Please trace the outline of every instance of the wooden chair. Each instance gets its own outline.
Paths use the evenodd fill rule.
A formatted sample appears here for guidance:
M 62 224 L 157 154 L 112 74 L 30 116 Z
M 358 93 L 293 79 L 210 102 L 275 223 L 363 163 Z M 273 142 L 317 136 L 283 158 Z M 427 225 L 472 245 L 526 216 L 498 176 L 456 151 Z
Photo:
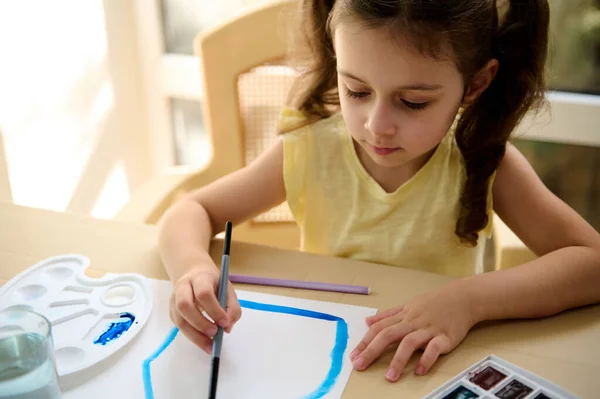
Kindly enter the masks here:
M 276 139 L 279 116 L 294 76 L 285 65 L 290 40 L 288 33 L 298 1 L 277 1 L 249 11 L 209 31 L 197 35 L 194 45 L 195 53 L 201 60 L 205 93 L 203 114 L 207 131 L 212 141 L 212 156 L 206 168 L 186 173 L 160 176 L 135 192 L 128 204 L 116 215 L 117 219 L 142 221 L 153 224 L 157 222 L 165 211 L 185 193 L 205 185 L 248 164 Z M 235 228 L 235 238 L 239 240 L 279 247 L 297 249 L 299 245 L 299 231 L 286 204 L 282 205 Z

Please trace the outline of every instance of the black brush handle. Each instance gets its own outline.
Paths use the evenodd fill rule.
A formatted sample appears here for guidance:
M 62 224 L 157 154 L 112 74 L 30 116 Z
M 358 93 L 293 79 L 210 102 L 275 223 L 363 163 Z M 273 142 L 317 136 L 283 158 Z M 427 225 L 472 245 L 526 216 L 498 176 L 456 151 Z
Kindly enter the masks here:
M 209 395 L 209 399 L 216 399 L 217 384 L 218 378 L 219 368 L 220 358 L 215 356 L 212 360 L 211 376 L 210 385 Z
M 230 255 L 231 236 L 232 234 L 232 223 L 228 221 L 226 222 L 225 235 L 223 251 L 223 255 Z

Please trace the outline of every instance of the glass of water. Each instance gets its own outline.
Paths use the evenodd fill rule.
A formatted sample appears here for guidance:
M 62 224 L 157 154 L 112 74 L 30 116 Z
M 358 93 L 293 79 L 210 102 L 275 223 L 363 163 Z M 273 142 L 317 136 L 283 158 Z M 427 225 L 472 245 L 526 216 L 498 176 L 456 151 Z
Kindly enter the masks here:
M 18 309 L 7 309 L 0 312 L 0 398 L 23 399 L 57 399 L 61 397 L 56 366 L 53 355 L 54 350 L 50 323 L 45 317 L 35 312 Z

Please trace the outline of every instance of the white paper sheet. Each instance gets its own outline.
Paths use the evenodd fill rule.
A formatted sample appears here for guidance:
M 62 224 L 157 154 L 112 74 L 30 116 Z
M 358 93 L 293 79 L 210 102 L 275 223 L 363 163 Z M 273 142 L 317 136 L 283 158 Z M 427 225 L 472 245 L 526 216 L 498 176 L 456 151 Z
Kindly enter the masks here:
M 364 318 L 376 313 L 376 309 L 262 294 L 243 291 L 236 291 L 243 304 L 243 315 L 231 334 L 224 335 L 218 390 L 218 399 L 273 398 L 341 398 L 352 369 L 349 353 L 367 331 Z M 208 396 L 211 357 L 195 346 L 181 333 L 175 329 L 168 316 L 168 301 L 172 286 L 166 281 L 153 280 L 155 308 L 143 331 L 122 352 L 99 366 L 61 382 L 64 399 L 126 398 L 169 399 L 203 398 Z

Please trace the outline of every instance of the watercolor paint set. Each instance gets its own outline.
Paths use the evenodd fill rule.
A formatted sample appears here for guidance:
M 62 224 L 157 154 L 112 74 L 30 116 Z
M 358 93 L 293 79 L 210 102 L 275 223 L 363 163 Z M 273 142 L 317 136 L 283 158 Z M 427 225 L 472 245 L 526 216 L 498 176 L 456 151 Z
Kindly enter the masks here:
M 41 261 L 22 272 L 0 287 L 0 310 L 9 309 L 19 309 L 37 312 L 47 318 L 52 327 L 52 335 L 58 375 L 62 377 L 88 368 L 113 355 L 130 342 L 141 330 L 150 316 L 153 306 L 152 289 L 148 280 L 143 276 L 135 274 L 108 274 L 99 279 L 89 278 L 84 273 L 89 264 L 89 259 L 81 255 L 74 254 L 51 257 Z
M 449 381 L 428 395 L 423 399 L 474 399 L 478 398 L 485 399 L 578 399 L 577 397 L 554 384 L 495 355 L 489 355 Z

